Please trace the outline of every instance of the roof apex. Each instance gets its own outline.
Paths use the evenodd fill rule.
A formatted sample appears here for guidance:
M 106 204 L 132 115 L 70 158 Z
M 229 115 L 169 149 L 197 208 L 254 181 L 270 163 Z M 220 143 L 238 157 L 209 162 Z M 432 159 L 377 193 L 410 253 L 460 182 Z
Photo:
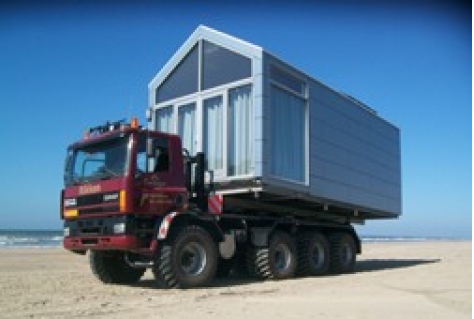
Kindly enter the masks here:
M 201 40 L 205 40 L 250 58 L 255 57 L 261 59 L 263 50 L 262 48 L 251 43 L 214 29 L 204 25 L 199 25 L 162 68 L 154 78 L 149 83 L 149 88 L 155 87 L 162 83 L 193 47 Z
M 256 50 L 257 54 L 261 52 L 262 48 L 256 45 L 249 42 L 233 36 L 217 30 L 204 25 L 199 25 L 191 36 L 191 38 L 195 32 L 199 37 L 199 39 L 216 40 L 217 44 L 221 45 L 220 41 L 221 42 L 233 42 L 237 45 L 243 46 L 248 50 Z

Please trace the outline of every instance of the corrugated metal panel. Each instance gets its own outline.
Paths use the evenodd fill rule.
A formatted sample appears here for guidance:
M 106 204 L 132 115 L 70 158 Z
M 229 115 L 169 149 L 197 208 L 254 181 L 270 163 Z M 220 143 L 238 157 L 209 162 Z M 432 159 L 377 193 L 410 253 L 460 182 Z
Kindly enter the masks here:
M 401 213 L 401 179 L 399 130 L 376 114 L 373 110 L 353 98 L 337 92 L 266 53 L 264 53 L 264 68 L 267 72 L 264 81 L 264 87 L 268 97 L 264 105 L 265 113 L 264 120 L 266 145 L 264 155 L 266 166 L 262 179 L 269 185 L 284 189 L 288 195 L 298 193 L 302 196 L 308 195 L 318 202 L 326 202 L 380 213 L 397 215 Z M 308 186 L 278 178 L 270 173 L 272 162 L 270 146 L 273 137 L 270 128 L 271 97 L 272 91 L 269 76 L 270 65 L 276 65 L 290 73 L 305 80 L 308 86 L 307 99 L 309 112 L 308 149 L 308 157 L 309 181 Z M 282 129 L 291 130 L 294 128 L 288 127 Z
M 311 81 L 310 89 L 311 153 L 311 194 L 333 200 L 368 208 L 397 214 L 401 213 L 400 157 L 399 152 L 399 130 L 374 114 L 362 108 L 352 101 L 331 90 L 315 81 Z

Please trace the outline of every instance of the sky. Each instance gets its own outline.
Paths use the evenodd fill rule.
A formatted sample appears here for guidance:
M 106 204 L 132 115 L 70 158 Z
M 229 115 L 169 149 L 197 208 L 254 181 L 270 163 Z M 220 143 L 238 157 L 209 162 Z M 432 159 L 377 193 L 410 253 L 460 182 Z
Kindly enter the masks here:
M 0 229 L 61 229 L 62 223 L 59 218 L 59 197 L 63 182 L 64 159 L 67 145 L 81 138 L 86 128 L 103 122 L 136 116 L 144 124 L 149 82 L 195 29 L 202 24 L 253 43 L 333 88 L 350 94 L 376 110 L 378 114 L 401 129 L 403 214 L 398 220 L 372 221 L 357 229 L 362 235 L 423 236 L 472 238 L 472 65 L 471 2 L 390 2 L 381 6 L 377 1 L 353 2 L 258 1 L 256 2 L 178 1 L 165 5 L 147 1 L 141 2 L 83 1 L 1 2 L 0 7 L 0 208 Z

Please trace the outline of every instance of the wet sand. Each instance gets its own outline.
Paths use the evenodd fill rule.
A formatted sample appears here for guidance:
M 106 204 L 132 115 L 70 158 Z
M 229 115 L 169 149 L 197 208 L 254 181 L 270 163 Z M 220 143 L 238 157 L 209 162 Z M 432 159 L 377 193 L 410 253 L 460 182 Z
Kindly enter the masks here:
M 281 281 L 258 282 L 245 279 L 226 279 L 216 280 L 212 287 L 186 290 L 164 290 L 155 287 L 152 274 L 148 271 L 140 283 L 134 286 L 106 285 L 98 281 L 90 271 L 87 257 L 73 254 L 57 248 L 43 249 L 0 249 L 0 318 L 223 318 L 362 318 L 366 319 L 377 318 L 472 318 L 472 242 L 434 242 L 364 243 L 363 254 L 358 258 L 357 273 L 348 275 L 303 278 Z

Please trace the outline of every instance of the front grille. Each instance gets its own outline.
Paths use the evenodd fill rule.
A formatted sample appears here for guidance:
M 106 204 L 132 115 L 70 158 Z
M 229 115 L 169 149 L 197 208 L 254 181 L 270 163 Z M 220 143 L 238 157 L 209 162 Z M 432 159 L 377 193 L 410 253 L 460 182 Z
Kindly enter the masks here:
M 117 194 L 117 200 L 107 201 L 108 202 L 118 202 L 119 197 L 117 191 L 113 192 L 111 192 L 95 194 L 87 195 L 78 197 L 77 200 L 77 205 L 75 206 L 84 206 L 95 205 L 104 203 L 104 197 L 108 195 L 112 195 Z
M 109 216 L 111 217 L 99 218 L 86 218 L 74 220 L 65 220 L 64 226 L 70 228 L 70 237 L 83 236 L 83 237 L 96 236 L 107 236 L 114 235 L 113 228 L 114 225 L 120 223 L 126 223 L 126 234 L 133 234 L 135 231 L 135 219 L 130 216 Z
M 112 205 L 114 206 L 106 206 L 96 207 L 84 209 L 79 209 L 78 214 L 79 212 L 79 216 L 87 215 L 92 214 L 97 214 L 106 213 L 117 212 L 119 211 L 119 207 L 116 205 Z

